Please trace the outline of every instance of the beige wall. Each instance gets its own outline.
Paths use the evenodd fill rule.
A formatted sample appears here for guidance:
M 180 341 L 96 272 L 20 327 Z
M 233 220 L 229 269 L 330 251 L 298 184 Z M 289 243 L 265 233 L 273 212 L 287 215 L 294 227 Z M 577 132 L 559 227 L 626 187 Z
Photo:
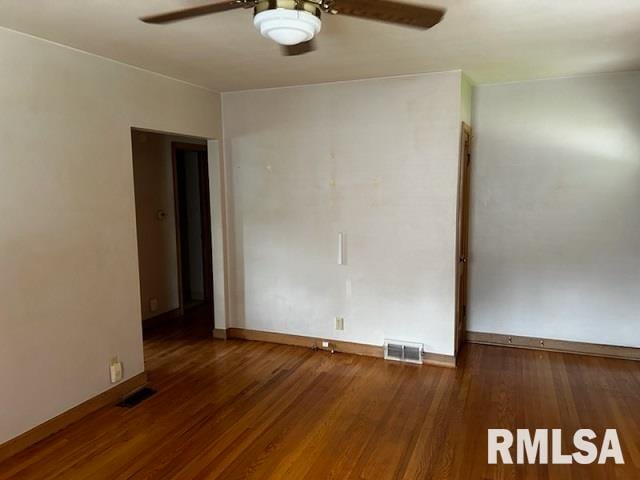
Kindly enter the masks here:
M 0 244 L 0 443 L 109 388 L 108 362 L 116 354 L 124 363 L 125 379 L 143 371 L 133 177 L 130 127 L 136 127 L 211 138 L 220 137 L 219 96 L 203 89 L 0 28 Z
M 460 125 L 463 108 L 461 72 L 435 74 L 224 94 L 224 147 L 232 178 L 234 304 L 232 312 L 233 326 L 381 345 L 386 338 L 423 342 L 427 351 L 453 355 L 454 333 L 454 282 L 458 167 Z M 337 265 L 337 232 L 346 233 L 346 266 Z M 335 331 L 335 316 L 345 317 L 345 331 Z
M 476 331 L 640 347 L 640 82 L 640 72 L 621 73 L 483 86 L 475 88 L 474 124 L 475 130 L 472 187 L 471 276 L 469 328 Z

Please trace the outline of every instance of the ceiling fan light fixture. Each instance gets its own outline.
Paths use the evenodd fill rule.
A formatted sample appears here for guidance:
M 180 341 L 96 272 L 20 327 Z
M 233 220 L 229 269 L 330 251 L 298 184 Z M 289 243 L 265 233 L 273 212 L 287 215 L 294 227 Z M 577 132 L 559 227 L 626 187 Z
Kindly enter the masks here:
M 166 24 L 174 22 L 232 10 L 254 8 L 254 25 L 263 36 L 272 40 L 281 45 L 280 51 L 287 56 L 295 56 L 315 51 L 314 37 L 320 32 L 322 24 L 321 19 L 322 13 L 337 14 L 416 28 L 429 29 L 441 21 L 446 11 L 442 8 L 417 5 L 413 3 L 406 3 L 402 0 L 217 0 L 207 4 L 140 18 L 143 22 L 153 24 Z
M 295 10 L 284 8 L 276 8 L 274 9 L 267 9 L 255 14 L 254 19 L 254 25 L 260 32 L 263 36 L 272 40 L 281 45 L 294 45 L 311 40 L 321 31 L 321 21 L 319 17 L 304 10 Z

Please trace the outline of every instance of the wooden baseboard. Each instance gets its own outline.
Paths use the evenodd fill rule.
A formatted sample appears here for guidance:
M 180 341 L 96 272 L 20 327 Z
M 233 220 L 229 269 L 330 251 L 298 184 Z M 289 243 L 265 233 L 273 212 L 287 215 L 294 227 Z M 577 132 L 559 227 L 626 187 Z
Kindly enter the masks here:
M 12 439 L 0 445 L 0 462 L 18 453 L 41 440 L 74 423 L 91 413 L 99 409 L 116 403 L 131 393 L 143 387 L 147 382 L 147 375 L 143 372 L 80 404 Z
M 455 356 L 451 355 L 447 355 L 434 353 L 430 352 L 423 352 L 423 362 L 429 365 L 445 367 L 450 368 L 456 368 L 457 364 L 457 360 Z
M 224 340 L 228 338 L 227 333 L 227 329 L 222 329 L 214 328 L 213 333 L 213 338 L 215 339 L 219 339 Z
M 322 342 L 327 340 L 312 337 L 236 328 L 230 328 L 226 330 L 226 338 L 232 338 L 273 343 L 312 348 L 322 349 Z M 336 352 L 346 353 L 380 358 L 384 358 L 384 351 L 382 346 L 371 345 L 335 340 L 329 340 L 330 343 Z M 446 355 L 425 352 L 423 356 L 423 362 L 426 364 L 453 368 L 456 366 L 455 357 Z
M 640 348 L 605 345 L 588 343 L 510 335 L 467 331 L 465 337 L 466 341 L 471 343 L 519 348 L 541 350 L 584 355 L 640 361 Z

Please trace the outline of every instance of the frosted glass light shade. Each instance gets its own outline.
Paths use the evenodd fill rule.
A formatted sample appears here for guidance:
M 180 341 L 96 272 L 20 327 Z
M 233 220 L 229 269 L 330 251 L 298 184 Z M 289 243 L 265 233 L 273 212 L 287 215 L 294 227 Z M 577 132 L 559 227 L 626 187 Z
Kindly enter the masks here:
M 295 10 L 279 8 L 262 11 L 254 16 L 254 25 L 264 37 L 269 38 L 281 45 L 295 45 L 312 39 L 321 30 L 321 20 L 313 14 L 303 10 Z

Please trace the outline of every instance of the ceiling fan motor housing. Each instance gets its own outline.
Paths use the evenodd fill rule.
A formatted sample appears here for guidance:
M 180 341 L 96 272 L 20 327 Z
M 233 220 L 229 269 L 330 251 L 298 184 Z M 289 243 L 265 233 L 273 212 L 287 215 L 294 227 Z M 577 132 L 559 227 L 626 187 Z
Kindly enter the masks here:
M 255 6 L 254 15 L 254 25 L 264 37 L 268 38 L 282 45 L 295 45 L 310 40 L 321 31 L 321 11 L 318 4 L 306 1 L 286 0 L 262 0 Z

